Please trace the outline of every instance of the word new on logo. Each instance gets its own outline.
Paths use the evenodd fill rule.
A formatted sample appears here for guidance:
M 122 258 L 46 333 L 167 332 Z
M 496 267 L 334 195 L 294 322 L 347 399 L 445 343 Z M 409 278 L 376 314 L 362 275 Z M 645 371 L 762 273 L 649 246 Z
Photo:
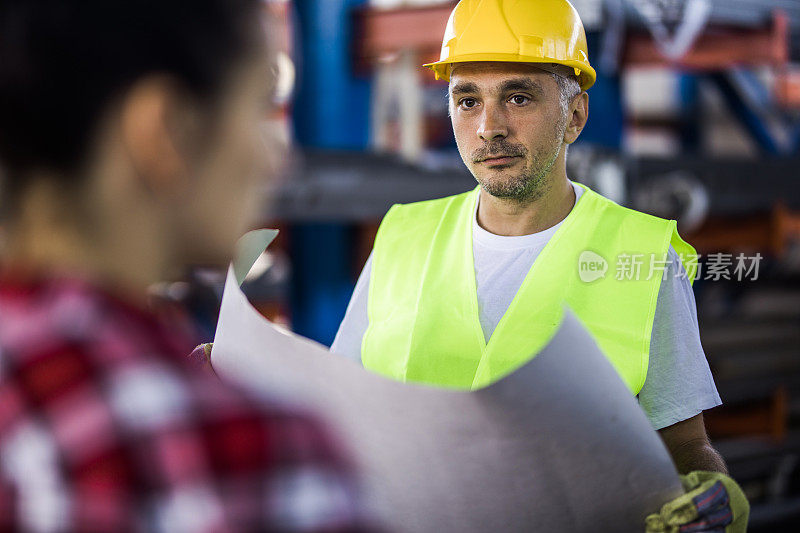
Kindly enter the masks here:
M 608 264 L 605 258 L 594 252 L 587 250 L 581 253 L 578 259 L 578 268 L 579 278 L 584 282 L 589 283 L 605 277 L 608 270 Z

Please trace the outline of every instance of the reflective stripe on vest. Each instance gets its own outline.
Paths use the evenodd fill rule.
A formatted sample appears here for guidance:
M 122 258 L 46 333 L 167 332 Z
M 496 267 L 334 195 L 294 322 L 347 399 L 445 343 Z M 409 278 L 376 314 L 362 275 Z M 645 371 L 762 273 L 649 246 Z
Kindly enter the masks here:
M 362 343 L 363 366 L 395 379 L 462 389 L 481 388 L 510 373 L 539 352 L 557 330 L 565 304 L 579 317 L 635 395 L 640 391 L 646 377 L 652 324 L 662 275 L 657 262 L 665 260 L 670 243 L 681 257 L 693 256 L 695 250 L 677 235 L 676 223 L 624 208 L 581 185 L 586 191 L 540 253 L 487 344 L 479 320 L 472 245 L 472 221 L 479 189 L 447 198 L 391 207 L 381 224 L 375 242 L 368 300 L 369 325 Z M 617 275 L 617 263 L 628 258 L 641 263 L 638 280 Z M 595 281 L 582 281 L 579 269 L 583 265 L 584 279 L 599 276 Z M 656 271 L 649 277 L 652 257 Z M 692 280 L 695 269 L 687 267 Z M 600 276 L 604 261 L 607 270 Z

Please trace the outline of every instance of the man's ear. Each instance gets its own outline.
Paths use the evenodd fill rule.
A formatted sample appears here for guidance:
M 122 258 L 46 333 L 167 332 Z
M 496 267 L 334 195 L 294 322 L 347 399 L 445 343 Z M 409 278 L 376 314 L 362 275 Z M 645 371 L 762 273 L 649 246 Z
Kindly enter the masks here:
M 123 144 L 137 176 L 145 187 L 157 195 L 173 195 L 185 190 L 189 176 L 188 154 L 180 147 L 187 144 L 180 136 L 190 134 L 190 128 L 185 127 L 185 122 L 191 122 L 191 112 L 177 85 L 165 76 L 155 76 L 142 80 L 134 85 L 126 94 L 121 103 L 121 131 Z
M 571 145 L 579 136 L 585 126 L 588 119 L 588 94 L 584 90 L 573 99 L 569 108 L 567 125 L 564 136 L 564 142 Z

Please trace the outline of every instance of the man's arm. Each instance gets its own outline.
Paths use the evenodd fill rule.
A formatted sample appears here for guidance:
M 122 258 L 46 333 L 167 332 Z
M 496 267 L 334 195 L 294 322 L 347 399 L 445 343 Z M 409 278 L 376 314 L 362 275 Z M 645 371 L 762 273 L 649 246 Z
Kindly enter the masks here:
M 659 434 L 669 451 L 680 474 L 684 474 L 698 470 L 728 473 L 724 460 L 711 444 L 706 433 L 702 413 L 695 416 L 659 430 Z
M 740 487 L 727 474 L 727 467 L 719 454 L 712 446 L 705 431 L 703 411 L 721 404 L 700 340 L 695 300 L 691 285 L 683 275 L 684 269 L 675 251 L 670 246 L 668 272 L 660 287 L 653 326 L 647 377 L 638 397 L 640 404 L 659 433 L 680 474 L 685 494 L 663 505 L 659 512 L 647 517 L 646 526 L 648 532 L 672 531 L 677 526 L 688 531 L 725 531 L 729 533 L 743 533 L 746 529 L 749 513 L 749 505 Z
M 680 474 L 685 494 L 665 503 L 659 511 L 648 516 L 645 523 L 647 533 L 662 533 L 666 531 L 677 531 L 743 533 L 747 530 L 750 507 L 745 494 L 735 481 L 727 475 L 727 468 L 719 453 L 713 448 L 706 435 L 702 413 L 659 430 L 659 434 L 667 447 Z
M 694 294 L 679 258 L 671 246 L 666 275 L 659 289 L 651 338 L 647 375 L 644 385 L 638 395 L 639 402 L 654 428 L 662 432 L 662 437 L 670 450 L 680 447 L 691 448 L 707 440 L 701 412 L 721 404 L 700 338 Z M 695 442 L 684 446 L 689 441 Z

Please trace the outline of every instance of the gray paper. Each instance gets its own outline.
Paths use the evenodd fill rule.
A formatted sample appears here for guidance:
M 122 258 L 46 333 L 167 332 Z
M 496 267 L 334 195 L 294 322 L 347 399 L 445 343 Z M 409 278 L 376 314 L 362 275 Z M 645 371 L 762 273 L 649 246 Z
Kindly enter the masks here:
M 279 329 L 258 314 L 240 291 L 232 269 L 228 275 L 212 358 L 217 373 L 269 398 L 284 398 L 313 408 L 335 426 L 349 444 L 361 466 L 369 492 L 392 530 L 415 532 L 485 532 L 489 531 L 594 532 L 644 531 L 644 517 L 683 492 L 668 452 L 620 378 L 576 317 L 566 310 L 559 332 L 539 354 L 510 375 L 485 389 L 469 392 L 396 382 L 379 376 L 313 342 Z
M 233 263 L 234 276 L 239 286 L 242 284 L 254 263 L 267 247 L 277 236 L 279 231 L 275 229 L 262 229 L 250 231 L 246 234 L 238 241 L 236 249 L 236 257 Z

